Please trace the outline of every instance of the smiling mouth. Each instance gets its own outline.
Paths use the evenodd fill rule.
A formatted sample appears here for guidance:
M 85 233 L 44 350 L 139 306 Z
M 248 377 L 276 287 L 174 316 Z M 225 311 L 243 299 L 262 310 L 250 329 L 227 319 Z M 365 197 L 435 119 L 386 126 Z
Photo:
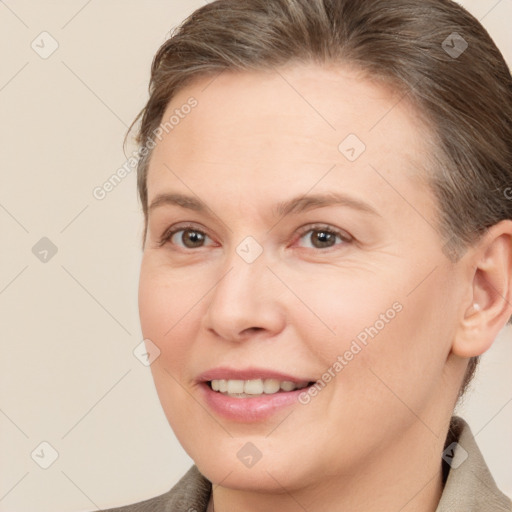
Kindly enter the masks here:
M 213 391 L 218 392 L 224 395 L 237 398 L 246 398 L 290 392 L 306 388 L 315 383 L 304 381 L 298 382 L 286 381 L 282 381 L 275 379 L 225 380 L 226 379 L 215 379 L 207 382 L 207 384 Z

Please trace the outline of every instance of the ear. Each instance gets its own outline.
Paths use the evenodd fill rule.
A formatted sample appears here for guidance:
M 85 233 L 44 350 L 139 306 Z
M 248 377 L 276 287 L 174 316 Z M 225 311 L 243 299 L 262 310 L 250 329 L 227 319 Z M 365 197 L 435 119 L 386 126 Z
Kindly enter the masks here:
M 469 286 L 466 301 L 463 305 L 459 327 L 453 343 L 452 350 L 454 354 L 464 358 L 468 358 L 480 355 L 489 349 L 500 331 L 508 321 L 512 313 L 512 220 L 504 220 L 491 227 L 477 244 L 466 253 L 467 259 Z

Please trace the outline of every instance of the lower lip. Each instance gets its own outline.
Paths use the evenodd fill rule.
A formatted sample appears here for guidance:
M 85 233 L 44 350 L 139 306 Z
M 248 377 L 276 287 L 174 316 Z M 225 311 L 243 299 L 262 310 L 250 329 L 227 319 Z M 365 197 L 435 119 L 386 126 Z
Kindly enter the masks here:
M 235 398 L 213 390 L 207 383 L 201 383 L 200 387 L 207 404 L 216 414 L 230 420 L 241 422 L 254 422 L 266 419 L 289 406 L 300 403 L 298 400 L 300 393 L 307 391 L 308 387 L 287 392 L 280 392 L 271 394 L 245 398 Z

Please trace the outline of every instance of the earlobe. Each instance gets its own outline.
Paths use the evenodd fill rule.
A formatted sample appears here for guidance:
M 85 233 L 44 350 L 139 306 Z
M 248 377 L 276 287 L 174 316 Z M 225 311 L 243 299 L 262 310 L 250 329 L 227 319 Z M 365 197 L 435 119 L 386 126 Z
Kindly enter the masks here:
M 512 312 L 512 221 L 506 220 L 492 226 L 471 251 L 466 263 L 472 266 L 468 275 L 471 280 L 468 304 L 465 308 L 452 348 L 454 354 L 464 358 L 477 357 L 489 349 L 500 331 L 508 321 Z

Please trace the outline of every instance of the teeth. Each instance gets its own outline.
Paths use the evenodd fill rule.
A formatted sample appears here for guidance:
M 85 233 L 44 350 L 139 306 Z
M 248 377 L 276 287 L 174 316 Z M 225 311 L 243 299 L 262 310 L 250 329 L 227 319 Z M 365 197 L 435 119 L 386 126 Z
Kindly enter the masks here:
M 280 389 L 280 382 L 276 379 L 266 379 L 263 381 L 263 392 L 267 394 L 272 394 L 278 392 Z
M 244 386 L 243 392 L 247 394 L 255 395 L 262 394 L 264 390 L 264 384 L 262 380 L 260 379 L 256 379 L 252 380 L 249 380 L 245 381 Z
M 227 392 L 227 381 L 225 380 L 213 380 L 215 381 L 211 381 L 211 386 L 214 391 Z
M 307 386 L 308 382 L 302 382 L 296 383 L 289 381 L 279 381 L 276 379 L 263 379 L 239 380 L 232 380 L 216 379 L 211 381 L 211 389 L 222 393 L 239 397 L 253 396 L 265 394 L 273 394 L 282 391 L 288 392 L 297 389 L 301 389 Z
M 281 389 L 283 389 L 285 391 L 292 391 L 294 388 L 295 390 L 295 385 L 293 382 L 289 381 L 283 381 L 281 384 Z
M 236 394 L 243 393 L 244 391 L 244 381 L 242 380 L 228 380 L 227 383 L 227 393 L 230 394 Z

